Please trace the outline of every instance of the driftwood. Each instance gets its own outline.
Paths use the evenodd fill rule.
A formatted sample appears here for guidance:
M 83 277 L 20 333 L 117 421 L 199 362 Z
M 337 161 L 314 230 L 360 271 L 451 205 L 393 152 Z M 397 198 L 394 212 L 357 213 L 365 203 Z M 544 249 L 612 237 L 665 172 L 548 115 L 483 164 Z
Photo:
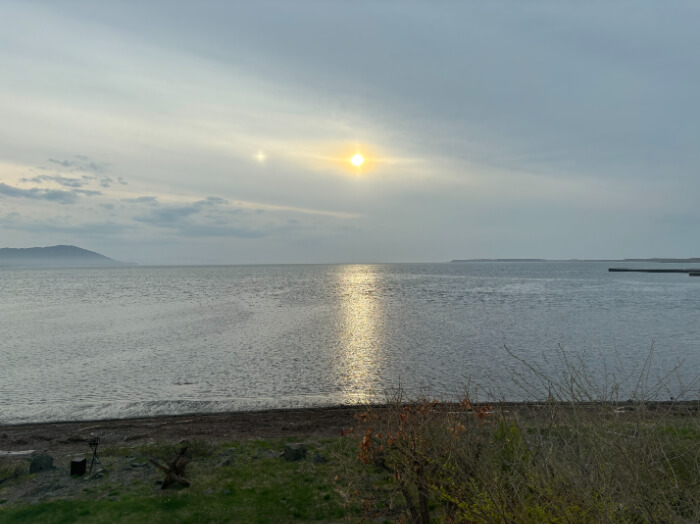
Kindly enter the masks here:
M 173 483 L 177 482 L 186 487 L 190 487 L 190 482 L 184 478 L 185 468 L 189 460 L 185 455 L 188 448 L 187 447 L 183 447 L 176 458 L 171 462 L 169 466 L 165 466 L 153 459 L 149 461 L 165 473 L 166 477 L 160 489 L 165 489 Z
M 34 450 L 23 450 L 21 451 L 0 451 L 0 458 L 8 458 L 12 459 L 15 458 L 28 458 L 37 452 Z

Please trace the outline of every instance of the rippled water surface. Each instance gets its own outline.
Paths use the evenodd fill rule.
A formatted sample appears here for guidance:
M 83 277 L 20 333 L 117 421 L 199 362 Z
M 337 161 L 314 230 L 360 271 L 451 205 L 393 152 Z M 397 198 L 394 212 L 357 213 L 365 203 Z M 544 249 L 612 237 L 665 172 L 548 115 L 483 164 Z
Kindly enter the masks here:
M 562 370 L 565 358 L 576 366 L 585 365 L 593 376 L 634 383 L 653 343 L 652 378 L 676 368 L 671 380 L 690 381 L 700 368 L 700 279 L 679 274 L 608 273 L 606 263 L 549 262 L 545 263 L 470 263 L 466 264 L 160 267 L 34 270 L 0 269 L 0 422 L 82 419 L 157 414 L 352 403 L 380 399 L 399 384 L 413 395 L 454 396 L 468 384 L 516 398 L 513 385 L 521 367 L 503 348 L 553 377 Z

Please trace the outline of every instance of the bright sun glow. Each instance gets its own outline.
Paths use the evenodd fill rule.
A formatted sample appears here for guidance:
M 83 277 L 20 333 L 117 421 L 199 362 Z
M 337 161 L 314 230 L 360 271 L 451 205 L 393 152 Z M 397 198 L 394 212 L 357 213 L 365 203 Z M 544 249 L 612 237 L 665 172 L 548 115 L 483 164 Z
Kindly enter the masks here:
M 359 167 L 364 163 L 364 158 L 362 155 L 358 153 L 353 156 L 350 161 L 354 166 Z

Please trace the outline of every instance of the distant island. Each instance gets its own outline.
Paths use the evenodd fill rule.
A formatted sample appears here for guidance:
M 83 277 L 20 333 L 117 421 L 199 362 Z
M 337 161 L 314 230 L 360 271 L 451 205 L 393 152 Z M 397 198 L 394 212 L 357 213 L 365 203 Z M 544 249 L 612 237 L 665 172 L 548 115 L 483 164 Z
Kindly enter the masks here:
M 451 263 L 489 262 L 631 262 L 654 263 L 700 263 L 700 258 L 637 258 L 615 259 L 571 259 L 559 260 L 543 259 L 514 258 L 510 259 L 459 259 L 451 260 Z
M 511 259 L 462 259 L 452 260 L 451 263 L 457 263 L 480 262 L 546 262 L 546 259 L 515 258 Z
M 126 263 L 117 261 L 95 252 L 69 245 L 57 245 L 46 247 L 18 248 L 0 248 L 0 267 L 27 267 L 31 268 L 44 267 L 117 267 L 131 265 Z

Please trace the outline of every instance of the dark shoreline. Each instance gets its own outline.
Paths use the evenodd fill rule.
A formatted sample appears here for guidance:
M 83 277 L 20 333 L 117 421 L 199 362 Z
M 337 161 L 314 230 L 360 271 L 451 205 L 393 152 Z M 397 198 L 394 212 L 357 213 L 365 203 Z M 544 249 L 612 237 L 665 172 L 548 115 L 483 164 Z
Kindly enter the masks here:
M 355 415 L 370 409 L 380 414 L 392 408 L 388 404 L 337 406 L 296 409 L 275 409 L 218 413 L 201 413 L 118 419 L 10 424 L 0 425 L 0 451 L 33 451 L 68 455 L 86 450 L 89 438 L 99 436 L 104 446 L 114 447 L 135 446 L 157 442 L 178 442 L 184 440 L 204 440 L 210 442 L 283 437 L 336 437 L 356 423 Z M 519 402 L 493 403 L 489 405 L 492 413 L 505 412 L 524 417 L 536 416 L 553 407 L 598 412 L 602 407 L 609 408 L 611 413 L 631 413 L 642 407 L 648 411 L 675 416 L 697 416 L 700 412 L 700 401 L 672 401 L 639 403 L 629 401 L 611 404 L 597 403 L 575 403 Z M 449 411 L 461 409 L 458 404 L 442 403 L 443 408 Z

